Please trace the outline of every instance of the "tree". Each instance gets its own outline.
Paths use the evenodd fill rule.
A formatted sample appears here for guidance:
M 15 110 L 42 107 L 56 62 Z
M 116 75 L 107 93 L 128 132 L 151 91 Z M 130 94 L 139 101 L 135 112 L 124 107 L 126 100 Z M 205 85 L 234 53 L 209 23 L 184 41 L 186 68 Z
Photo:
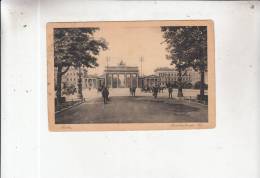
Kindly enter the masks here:
M 99 28 L 55 28 L 54 31 L 54 62 L 57 69 L 57 84 L 56 88 L 57 90 L 56 94 L 57 100 L 57 108 L 60 109 L 61 105 L 61 86 L 62 76 L 68 71 L 71 66 L 73 66 L 79 69 L 78 90 L 80 96 L 82 99 L 82 80 L 81 67 L 83 66 L 87 68 L 92 68 L 98 66 L 97 60 L 97 56 L 101 50 L 107 50 L 107 42 L 103 39 L 95 39 L 94 34 Z
M 182 26 L 176 27 L 168 26 L 166 27 L 161 27 L 161 30 L 164 34 L 165 41 L 168 45 L 166 49 L 170 53 L 168 57 L 171 61 L 171 64 L 175 64 L 177 71 L 184 70 L 188 67 L 192 67 L 195 70 L 200 72 L 201 76 L 200 95 L 202 100 L 204 97 L 204 84 L 205 72 L 207 69 L 207 26 Z M 178 65 L 183 62 L 183 67 Z
M 194 85 L 194 89 L 200 89 L 202 84 L 201 85 L 201 81 L 197 81 Z M 204 88 L 207 89 L 208 87 L 208 85 L 206 84 L 204 84 Z
M 187 69 L 190 65 L 190 63 L 185 56 L 185 50 L 188 48 L 189 44 L 189 37 L 190 31 L 188 28 L 184 27 L 165 26 L 160 28 L 163 33 L 164 42 L 167 44 L 166 50 L 167 50 L 169 54 L 165 56 L 167 59 L 171 61 L 170 65 L 174 65 L 178 73 L 177 74 L 177 79 L 176 83 L 178 87 L 178 92 L 177 96 L 179 97 L 183 97 L 183 93 L 182 90 L 185 83 L 184 79 L 187 75 Z
M 186 58 L 189 58 L 190 64 L 193 68 L 195 71 L 199 71 L 200 73 L 200 99 L 203 100 L 204 98 L 204 90 L 206 89 L 205 80 L 205 73 L 207 70 L 207 27 L 203 26 L 195 26 L 197 27 L 193 27 L 190 36 L 191 36 L 190 41 L 190 47 L 186 52 Z

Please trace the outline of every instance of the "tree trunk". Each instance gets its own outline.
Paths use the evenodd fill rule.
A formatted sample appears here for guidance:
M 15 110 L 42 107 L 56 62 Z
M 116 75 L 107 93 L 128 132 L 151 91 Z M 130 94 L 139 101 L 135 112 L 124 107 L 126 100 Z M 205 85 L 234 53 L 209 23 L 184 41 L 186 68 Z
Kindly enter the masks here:
M 82 87 L 82 78 L 81 67 L 79 67 L 79 69 L 78 73 L 79 71 L 78 75 L 79 79 L 78 77 L 78 97 L 82 100 L 83 100 Z
M 56 91 L 56 104 L 57 106 L 56 105 L 57 110 L 60 110 L 61 108 L 61 89 L 62 73 L 62 66 L 60 65 L 58 65 L 57 70 L 57 84 L 56 88 L 57 86 Z
M 200 87 L 200 100 L 203 100 L 204 98 L 204 94 L 205 84 L 204 79 L 205 81 L 204 77 L 205 79 L 204 74 L 205 76 L 205 71 L 203 70 L 200 71 L 201 76 Z
M 179 97 L 183 97 L 182 86 L 182 72 L 180 69 L 178 72 L 178 92 L 177 96 Z

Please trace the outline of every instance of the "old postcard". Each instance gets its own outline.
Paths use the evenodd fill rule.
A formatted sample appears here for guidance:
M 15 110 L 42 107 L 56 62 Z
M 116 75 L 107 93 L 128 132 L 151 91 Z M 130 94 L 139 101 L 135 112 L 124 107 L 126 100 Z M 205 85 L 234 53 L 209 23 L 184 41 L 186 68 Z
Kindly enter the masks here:
M 214 60 L 214 31 L 213 22 L 209 20 L 194 20 L 192 21 L 132 21 L 51 23 L 47 24 L 48 91 L 49 130 L 54 131 L 134 130 L 194 129 L 215 128 L 215 83 Z

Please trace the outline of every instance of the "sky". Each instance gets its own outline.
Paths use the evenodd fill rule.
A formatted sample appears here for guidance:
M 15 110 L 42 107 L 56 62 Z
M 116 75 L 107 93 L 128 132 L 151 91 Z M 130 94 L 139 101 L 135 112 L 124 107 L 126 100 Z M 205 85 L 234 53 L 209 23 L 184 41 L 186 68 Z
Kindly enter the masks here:
M 149 75 L 154 73 L 154 69 L 158 67 L 170 67 L 170 61 L 166 59 L 166 45 L 162 44 L 163 40 L 162 33 L 159 26 L 147 26 L 143 27 L 139 26 L 126 27 L 122 26 L 105 26 L 100 28 L 100 30 L 95 33 L 95 38 L 104 38 L 108 43 L 108 50 L 100 52 L 98 59 L 99 67 L 93 69 L 89 69 L 89 74 L 97 74 L 99 75 L 103 73 L 104 69 L 107 64 L 107 58 L 109 58 L 109 66 L 113 66 L 118 65 L 121 60 L 128 66 L 138 66 L 141 72 L 141 64 L 140 59 L 142 56 L 144 60 L 142 70 L 144 75 Z

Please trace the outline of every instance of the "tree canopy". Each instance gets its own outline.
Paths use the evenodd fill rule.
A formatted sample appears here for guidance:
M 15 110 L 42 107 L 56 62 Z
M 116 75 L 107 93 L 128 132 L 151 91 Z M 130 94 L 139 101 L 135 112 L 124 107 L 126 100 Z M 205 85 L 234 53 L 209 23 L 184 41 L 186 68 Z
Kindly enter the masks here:
M 100 29 L 96 28 L 54 28 L 54 64 L 57 69 L 57 90 L 56 94 L 57 98 L 57 109 L 59 110 L 61 107 L 61 87 L 62 77 L 69 69 L 71 65 L 79 69 L 78 77 L 78 90 L 80 98 L 82 98 L 82 91 L 81 66 L 85 66 L 87 68 L 93 68 L 98 66 L 97 59 L 98 54 L 102 50 L 107 50 L 107 43 L 103 38 L 97 39 L 94 38 L 94 33 Z M 64 71 L 64 67 L 66 67 Z
M 181 68 L 182 70 L 188 67 L 192 67 L 196 70 L 202 71 L 207 69 L 207 26 L 164 26 L 160 28 L 163 33 L 163 36 L 167 45 L 166 50 L 170 53 L 166 57 L 171 60 L 171 64 L 176 66 L 177 69 Z
M 92 68 L 98 66 L 97 60 L 97 56 L 101 50 L 107 50 L 107 43 L 104 39 L 100 38 L 101 39 L 95 39 L 93 35 L 99 28 L 55 28 L 54 31 L 54 54 L 55 66 L 60 65 L 64 67 L 73 66 L 77 67 L 83 65 Z
M 182 79 L 187 73 L 187 68 L 192 67 L 195 71 L 200 71 L 201 77 L 200 95 L 204 97 L 204 73 L 207 69 L 207 26 L 164 26 L 160 28 L 163 33 L 164 42 L 167 44 L 166 50 L 168 51 L 168 55 L 166 55 L 166 58 L 171 61 L 171 65 L 175 65 L 178 72 L 178 78 L 177 83 L 179 87 L 178 90 L 178 96 L 182 96 L 182 88 L 185 83 Z

